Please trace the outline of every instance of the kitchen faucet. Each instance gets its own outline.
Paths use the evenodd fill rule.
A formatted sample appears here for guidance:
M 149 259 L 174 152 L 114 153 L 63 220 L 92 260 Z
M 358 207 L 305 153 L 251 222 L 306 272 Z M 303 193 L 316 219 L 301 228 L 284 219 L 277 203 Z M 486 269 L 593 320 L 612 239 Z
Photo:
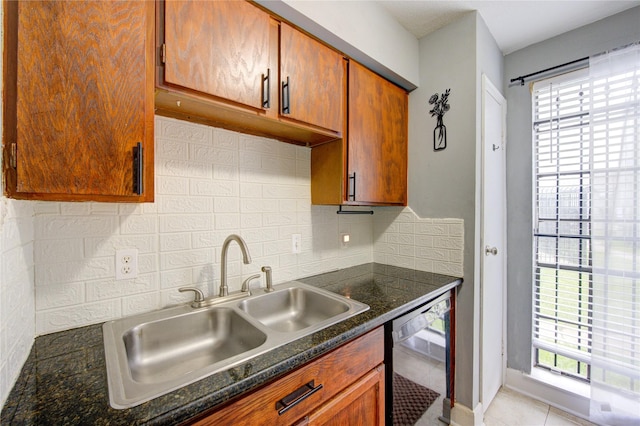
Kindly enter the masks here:
M 251 258 L 246 243 L 241 236 L 234 234 L 230 234 L 225 240 L 222 246 L 221 263 L 221 275 L 219 295 L 220 297 L 228 295 L 227 274 L 226 267 L 227 269 L 227 261 L 226 259 L 229 245 L 232 241 L 236 241 L 240 247 L 242 252 L 244 264 L 251 264 Z

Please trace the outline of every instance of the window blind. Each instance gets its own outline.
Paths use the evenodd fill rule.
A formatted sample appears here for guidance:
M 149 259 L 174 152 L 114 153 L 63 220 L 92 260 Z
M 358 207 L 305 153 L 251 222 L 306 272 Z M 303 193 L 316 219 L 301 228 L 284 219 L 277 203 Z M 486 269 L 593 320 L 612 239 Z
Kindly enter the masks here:
M 589 140 L 589 83 L 584 71 L 569 79 L 556 79 L 534 84 L 533 99 L 534 180 L 534 252 L 533 345 L 536 365 L 589 380 L 588 360 L 590 351 L 591 285 L 591 189 L 589 162 L 591 147 Z
M 640 75 L 633 72 L 598 78 L 589 77 L 588 72 L 580 71 L 534 84 L 532 93 L 533 109 L 534 203 L 534 247 L 533 344 L 535 365 L 590 382 L 593 351 L 605 357 L 618 377 L 611 381 L 634 392 L 640 391 L 640 193 Z

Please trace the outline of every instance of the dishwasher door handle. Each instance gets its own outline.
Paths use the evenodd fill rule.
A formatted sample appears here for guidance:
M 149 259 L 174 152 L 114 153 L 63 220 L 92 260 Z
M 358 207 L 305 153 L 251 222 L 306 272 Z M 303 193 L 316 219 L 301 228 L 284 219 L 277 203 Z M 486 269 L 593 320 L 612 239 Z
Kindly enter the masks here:
M 425 311 L 398 326 L 394 326 L 392 333 L 393 340 L 396 342 L 400 342 L 409 338 L 421 330 L 426 328 L 443 315 L 450 310 L 450 299 L 446 299 L 434 305 Z
M 405 340 L 409 338 L 421 330 L 427 327 L 434 321 L 437 319 L 429 310 L 415 317 L 409 321 L 402 325 L 396 330 L 393 331 L 393 337 L 395 342 L 399 342 Z

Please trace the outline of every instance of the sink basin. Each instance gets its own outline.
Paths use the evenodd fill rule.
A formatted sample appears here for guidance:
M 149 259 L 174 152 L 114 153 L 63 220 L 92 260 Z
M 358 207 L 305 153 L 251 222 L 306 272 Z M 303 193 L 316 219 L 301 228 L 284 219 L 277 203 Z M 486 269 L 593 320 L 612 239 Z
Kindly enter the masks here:
M 351 307 L 347 302 L 329 294 L 321 293 L 314 289 L 299 287 L 291 287 L 242 301 L 238 307 L 272 330 L 283 332 L 291 332 L 304 329 L 338 316 L 348 311 Z
M 201 308 L 193 308 L 187 304 L 103 323 L 103 333 L 110 403 L 112 407 L 119 409 L 132 407 L 216 373 L 236 366 L 266 352 L 313 333 L 369 309 L 369 306 L 322 289 L 295 282 L 273 286 L 275 291 L 268 293 L 258 291 L 238 302 L 239 293 L 217 299 L 215 305 Z
M 205 367 L 225 360 L 258 347 L 266 341 L 266 334 L 255 327 L 233 309 L 223 307 L 196 311 L 189 314 L 141 324 L 126 331 L 123 336 L 128 366 L 133 380 L 145 383 L 157 383 L 183 376 L 191 371 Z

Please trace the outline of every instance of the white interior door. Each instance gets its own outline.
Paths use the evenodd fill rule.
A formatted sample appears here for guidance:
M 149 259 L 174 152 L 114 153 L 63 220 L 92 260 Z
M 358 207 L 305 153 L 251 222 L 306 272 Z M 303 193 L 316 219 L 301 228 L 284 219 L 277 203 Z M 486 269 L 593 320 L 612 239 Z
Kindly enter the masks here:
M 506 256 L 506 185 L 505 164 L 506 100 L 483 74 L 482 88 L 482 217 L 481 256 L 481 352 L 480 356 L 481 368 L 480 380 L 481 386 L 480 398 L 485 411 L 504 382 L 505 362 L 504 350 L 505 346 Z

